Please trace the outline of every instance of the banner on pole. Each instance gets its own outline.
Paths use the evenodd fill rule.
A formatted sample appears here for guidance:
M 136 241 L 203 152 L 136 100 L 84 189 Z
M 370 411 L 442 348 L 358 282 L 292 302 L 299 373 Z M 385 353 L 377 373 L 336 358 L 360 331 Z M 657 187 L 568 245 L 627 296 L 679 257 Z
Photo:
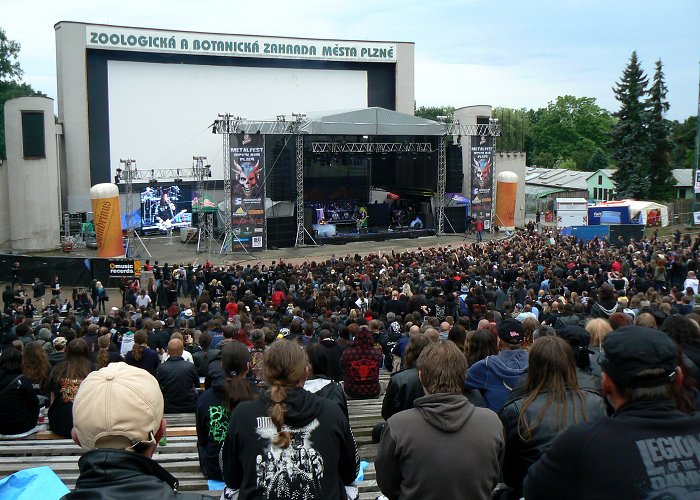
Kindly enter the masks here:
M 494 154 L 494 138 L 490 136 L 477 135 L 471 137 L 471 187 L 470 192 L 471 216 L 475 218 L 483 221 L 485 230 L 490 230 L 491 226 L 493 203 Z
M 264 144 L 265 140 L 262 134 L 230 134 L 231 176 L 232 237 L 231 246 L 232 250 L 262 251 L 266 248 L 265 199 L 264 167 L 265 163 Z

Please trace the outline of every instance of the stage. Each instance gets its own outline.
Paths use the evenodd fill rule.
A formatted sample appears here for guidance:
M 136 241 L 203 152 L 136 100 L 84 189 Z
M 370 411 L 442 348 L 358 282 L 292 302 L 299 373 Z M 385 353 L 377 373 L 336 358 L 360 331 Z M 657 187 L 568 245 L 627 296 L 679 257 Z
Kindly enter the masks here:
M 349 243 L 365 242 L 370 241 L 381 242 L 389 240 L 406 239 L 413 239 L 434 236 L 437 232 L 433 229 L 412 229 L 408 228 L 402 229 L 390 230 L 386 228 L 368 228 L 361 232 L 345 230 L 337 231 L 335 236 L 315 236 L 314 238 L 319 245 L 343 245 Z

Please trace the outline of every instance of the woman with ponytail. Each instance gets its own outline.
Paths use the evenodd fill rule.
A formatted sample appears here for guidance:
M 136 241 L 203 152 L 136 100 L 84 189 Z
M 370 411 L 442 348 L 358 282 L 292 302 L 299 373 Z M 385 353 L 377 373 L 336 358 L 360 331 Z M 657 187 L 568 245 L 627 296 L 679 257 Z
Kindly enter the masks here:
M 147 342 L 147 334 L 145 330 L 138 330 L 134 335 L 134 344 L 132 349 L 128 351 L 125 357 L 125 362 L 128 364 L 145 370 L 155 377 L 157 370 L 160 365 L 160 360 L 156 351 L 149 348 Z
M 255 380 L 248 378 L 250 367 L 251 355 L 247 347 L 236 339 L 224 344 L 221 350 L 221 364 L 224 377 L 218 377 L 214 378 L 210 387 L 198 398 L 195 410 L 197 435 L 197 443 L 200 465 L 203 474 L 210 479 L 221 481 L 222 475 L 219 460 L 219 454 L 228 430 L 231 413 L 240 402 L 252 399 L 256 396 Z
M 118 352 L 110 350 L 111 341 L 111 337 L 109 333 L 98 336 L 97 344 L 99 349 L 92 354 L 92 359 L 96 370 L 106 367 L 109 363 L 123 361 Z
M 347 499 L 347 489 L 351 489 L 358 472 L 359 460 L 355 443 L 348 421 L 337 403 L 317 397 L 302 388 L 309 374 L 309 363 L 306 353 L 297 343 L 287 340 L 278 340 L 273 343 L 265 353 L 263 360 L 264 376 L 270 387 L 259 399 L 240 403 L 232 413 L 226 438 L 221 452 L 223 477 L 226 484 L 225 495 L 237 490 L 240 499 L 259 498 L 289 498 L 292 491 L 298 498 L 315 499 Z

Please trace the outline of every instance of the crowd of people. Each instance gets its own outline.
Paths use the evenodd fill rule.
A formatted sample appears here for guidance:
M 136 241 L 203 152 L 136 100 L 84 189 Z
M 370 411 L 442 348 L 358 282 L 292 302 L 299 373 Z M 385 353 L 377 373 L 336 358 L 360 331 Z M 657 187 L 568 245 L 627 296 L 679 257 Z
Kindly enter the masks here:
M 34 431 L 46 415 L 52 432 L 72 437 L 93 454 L 114 444 L 81 438 L 78 401 L 89 399 L 85 382 L 142 373 L 157 411 L 150 417 L 151 432 L 116 449 L 136 449 L 148 461 L 160 436 L 163 413 L 195 413 L 201 467 L 207 478 L 225 481 L 227 498 L 288 498 L 291 490 L 300 498 L 353 498 L 358 457 L 348 418 L 348 399 L 382 398 L 382 422 L 373 433 L 379 447 L 376 463 L 378 485 L 388 498 L 429 498 L 438 490 L 448 497 L 491 498 L 646 497 L 685 498 L 700 491 L 700 459 L 696 452 L 700 402 L 700 299 L 697 276 L 700 239 L 678 233 L 669 238 L 646 237 L 638 241 L 594 239 L 588 242 L 531 227 L 507 239 L 310 261 L 222 267 L 144 263 L 153 276 L 142 282 L 126 279 L 121 289 L 122 306 L 106 310 L 107 293 L 98 281 L 67 299 L 59 292 L 42 308 L 41 280 L 34 279 L 34 298 L 27 297 L 19 279 L 5 290 L 0 347 L 0 434 L 20 436 Z M 388 384 L 379 379 L 382 369 L 391 373 Z M 79 479 L 76 490 L 91 487 Z M 89 471 L 81 462 L 81 478 Z

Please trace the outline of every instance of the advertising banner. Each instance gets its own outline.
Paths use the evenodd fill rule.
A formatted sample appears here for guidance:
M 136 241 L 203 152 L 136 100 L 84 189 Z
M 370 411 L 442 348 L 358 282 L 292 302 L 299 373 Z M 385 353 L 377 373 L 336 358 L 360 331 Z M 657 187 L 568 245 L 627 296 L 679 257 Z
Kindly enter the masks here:
M 696 170 L 695 173 L 694 191 L 696 194 L 700 193 L 700 170 Z
M 491 230 L 491 225 L 493 205 L 494 154 L 495 150 L 492 136 L 472 136 L 471 143 L 471 187 L 470 191 L 471 209 L 471 217 L 482 220 L 486 231 Z
M 111 259 L 109 262 L 109 278 L 126 278 L 141 277 L 141 260 L 125 259 Z
M 232 250 L 263 251 L 266 247 L 265 201 L 264 168 L 264 136 L 260 134 L 230 134 L 231 189 L 232 225 L 233 235 L 231 245 Z

